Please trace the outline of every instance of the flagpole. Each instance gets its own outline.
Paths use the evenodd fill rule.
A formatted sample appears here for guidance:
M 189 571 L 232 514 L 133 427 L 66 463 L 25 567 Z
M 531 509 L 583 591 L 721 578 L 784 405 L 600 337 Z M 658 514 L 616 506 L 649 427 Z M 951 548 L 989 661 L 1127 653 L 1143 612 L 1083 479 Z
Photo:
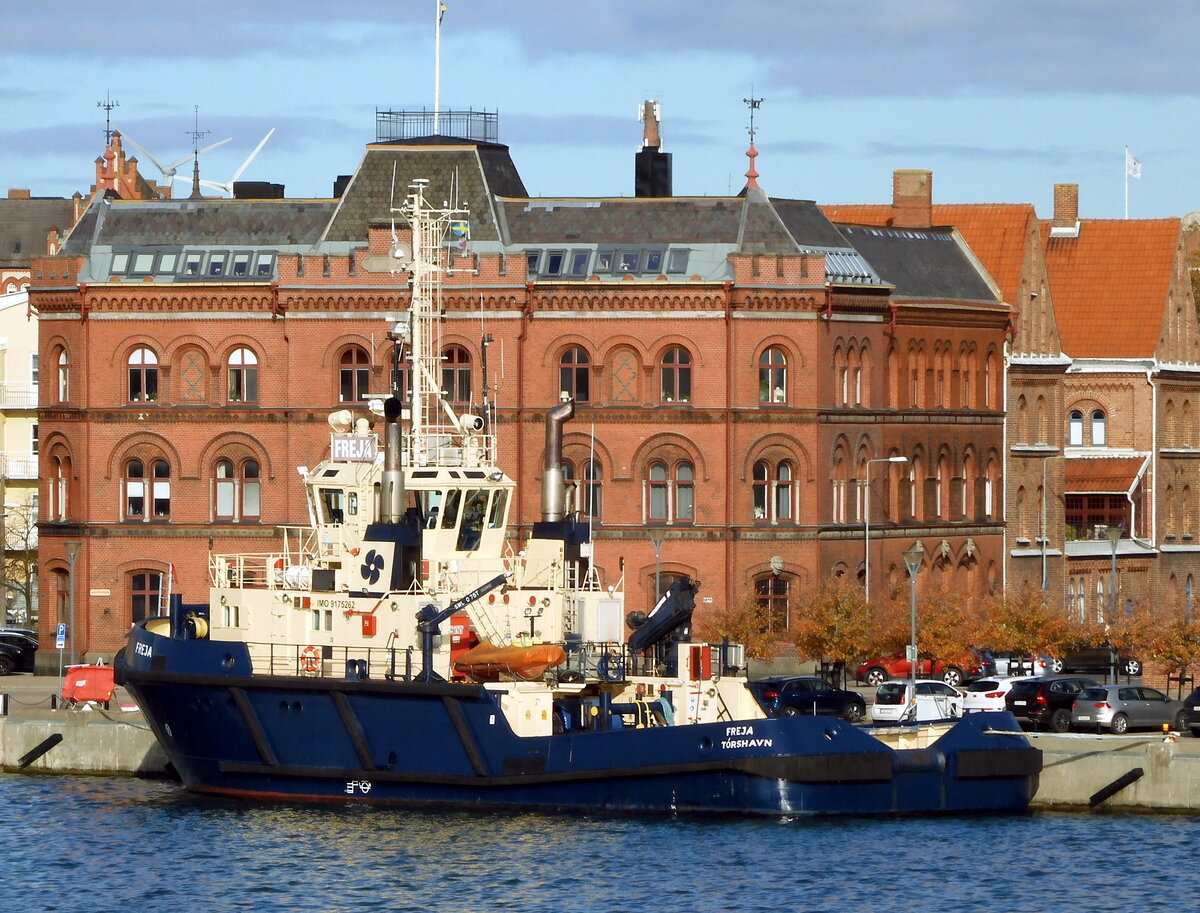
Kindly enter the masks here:
M 435 72 L 433 130 L 434 135 L 439 135 L 440 81 L 440 37 L 442 14 L 442 0 L 435 0 Z
M 1123 148 L 1125 153 L 1124 162 L 1124 218 L 1128 221 L 1128 195 L 1129 163 L 1129 158 L 1128 145 Z

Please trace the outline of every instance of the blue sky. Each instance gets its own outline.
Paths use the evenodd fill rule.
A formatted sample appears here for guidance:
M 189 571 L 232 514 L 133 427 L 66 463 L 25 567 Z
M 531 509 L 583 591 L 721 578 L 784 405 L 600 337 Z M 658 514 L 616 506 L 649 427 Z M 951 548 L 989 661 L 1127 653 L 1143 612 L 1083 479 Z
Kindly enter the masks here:
M 1049 216 L 1054 182 L 1079 183 L 1081 216 L 1103 218 L 1125 214 L 1124 146 L 1144 164 L 1141 180 L 1128 180 L 1130 217 L 1181 216 L 1200 208 L 1200 177 L 1193 163 L 1200 97 L 1200 3 L 1166 0 L 1141 5 L 1107 0 L 722 0 L 443 0 L 441 107 L 485 109 L 499 113 L 499 130 L 531 195 L 619 196 L 633 193 L 633 156 L 640 144 L 639 103 L 650 97 L 662 102 L 664 151 L 672 152 L 676 195 L 736 194 L 745 180 L 749 96 L 765 99 L 756 116 L 759 182 L 773 195 L 837 203 L 887 202 L 896 168 L 932 169 L 935 203 L 1029 202 Z M 89 188 L 103 143 L 105 97 L 119 101 L 112 122 L 166 164 L 189 154 L 195 105 L 206 143 L 233 136 L 233 141 L 201 158 L 202 177 L 226 182 L 270 127 L 278 130 L 241 178 L 284 183 L 289 196 L 328 197 L 336 176 L 353 172 L 374 132 L 374 110 L 433 107 L 435 0 L 239 0 L 34 3 L 0 0 L 7 47 L 0 59 L 0 189 L 29 188 L 36 196 L 66 196 Z

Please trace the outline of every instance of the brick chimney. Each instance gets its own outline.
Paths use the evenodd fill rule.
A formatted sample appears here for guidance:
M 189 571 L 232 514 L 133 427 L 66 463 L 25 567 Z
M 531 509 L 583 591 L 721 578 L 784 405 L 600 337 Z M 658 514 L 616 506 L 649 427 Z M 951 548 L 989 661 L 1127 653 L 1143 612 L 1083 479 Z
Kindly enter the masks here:
M 1075 229 L 1078 223 L 1078 194 L 1079 188 L 1078 184 L 1064 184 L 1054 184 L 1054 210 L 1052 228 Z
M 911 170 L 895 170 L 893 176 L 893 192 L 892 223 L 893 227 L 926 228 L 932 225 L 932 172 L 925 170 Z
M 10 188 L 8 191 L 8 199 L 13 200 L 21 199 L 26 200 L 31 199 L 31 192 L 29 189 L 21 188 Z

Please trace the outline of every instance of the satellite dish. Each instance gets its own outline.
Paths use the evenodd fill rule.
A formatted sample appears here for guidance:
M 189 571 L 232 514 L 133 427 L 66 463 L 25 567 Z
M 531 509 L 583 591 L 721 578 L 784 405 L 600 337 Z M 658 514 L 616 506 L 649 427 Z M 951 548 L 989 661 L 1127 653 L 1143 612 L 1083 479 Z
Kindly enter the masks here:
M 396 261 L 396 268 L 400 269 L 404 269 L 411 265 L 413 258 L 411 245 L 405 242 L 396 241 L 392 245 L 389 252 L 391 257 Z

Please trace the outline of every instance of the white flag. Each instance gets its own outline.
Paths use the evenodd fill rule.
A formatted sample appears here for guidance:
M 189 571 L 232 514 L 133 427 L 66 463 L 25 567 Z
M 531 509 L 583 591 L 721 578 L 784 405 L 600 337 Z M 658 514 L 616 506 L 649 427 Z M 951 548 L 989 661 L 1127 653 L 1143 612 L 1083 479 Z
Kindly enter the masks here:
M 1126 148 L 1126 163 L 1127 175 L 1136 179 L 1140 179 L 1141 175 L 1142 164 L 1140 160 L 1131 155 Z

